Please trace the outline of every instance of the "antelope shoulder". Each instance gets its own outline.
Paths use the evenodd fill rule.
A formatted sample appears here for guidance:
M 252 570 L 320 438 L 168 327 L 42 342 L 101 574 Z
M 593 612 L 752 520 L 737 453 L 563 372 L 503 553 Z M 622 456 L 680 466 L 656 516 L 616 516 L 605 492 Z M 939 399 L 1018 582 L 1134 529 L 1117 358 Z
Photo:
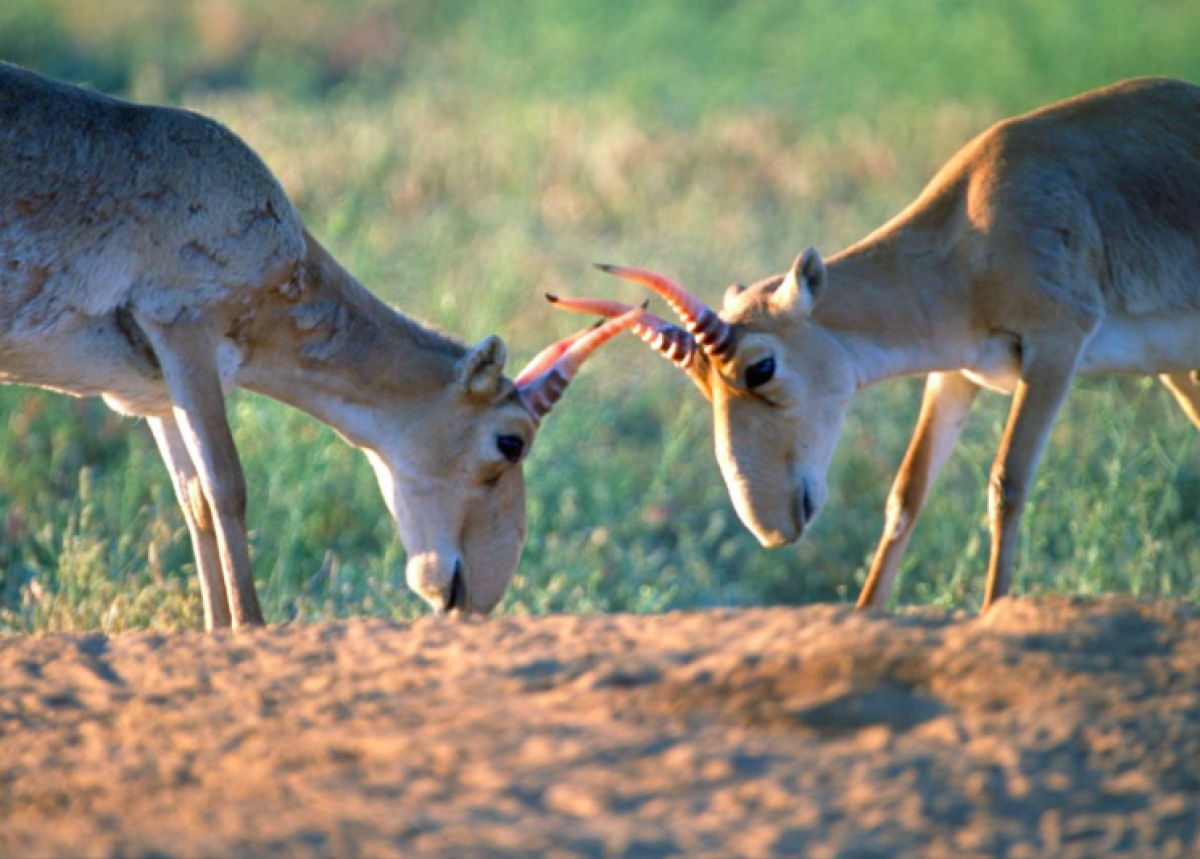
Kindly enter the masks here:
M 212 120 L 184 110 L 136 105 L 55 82 L 0 63 L 0 211 L 0 320 L 6 333 L 46 335 L 73 313 L 99 317 L 129 303 L 164 323 L 189 312 L 200 313 L 238 290 L 253 290 L 304 256 L 302 225 L 281 187 L 258 157 L 231 132 Z
M 132 316 L 168 323 L 183 318 L 207 318 L 222 327 L 247 311 L 264 288 L 280 284 L 305 256 L 306 244 L 300 219 L 270 171 L 242 141 L 218 123 L 188 111 L 132 104 L 46 79 L 21 69 L 0 63 L 0 209 L 0 380 L 32 384 L 79 395 L 106 394 L 122 410 L 155 415 L 166 401 L 159 374 Z M 221 358 L 224 381 L 232 385 L 240 359 L 230 344 Z

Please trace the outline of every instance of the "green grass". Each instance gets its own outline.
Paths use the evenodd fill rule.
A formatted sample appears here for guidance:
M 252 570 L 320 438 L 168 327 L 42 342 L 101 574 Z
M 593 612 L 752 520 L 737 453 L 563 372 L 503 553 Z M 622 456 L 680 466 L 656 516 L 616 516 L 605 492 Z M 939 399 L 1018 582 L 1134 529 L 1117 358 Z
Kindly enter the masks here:
M 642 264 L 674 273 L 714 300 L 726 283 L 779 270 L 807 243 L 830 254 L 904 206 L 948 155 L 996 118 L 1126 76 L 1168 73 L 1200 81 L 1200 8 L 1185 2 L 789 2 L 532 3 L 230 0 L 90 4 L 80 0 L 12 0 L 0 8 L 0 57 L 111 91 L 200 109 L 224 121 L 258 150 L 281 178 L 316 234 L 371 288 L 411 313 L 472 340 L 496 331 L 506 338 L 515 365 L 579 321 L 554 315 L 539 299 L 545 289 L 637 295 L 587 267 L 595 259 Z M 917 380 L 889 383 L 865 394 L 853 409 L 831 475 L 832 497 L 815 530 L 800 547 L 767 553 L 736 520 L 715 467 L 706 405 L 684 379 L 629 338 L 591 364 L 541 433 L 528 466 L 530 538 L 504 612 L 595 612 L 851 599 L 861 581 L 880 529 L 884 497 L 908 439 L 920 397 Z M 0 400 L 0 630 L 165 628 L 199 624 L 199 597 L 183 522 L 145 426 L 110 414 L 100 404 L 5 387 Z M 1200 439 L 1153 380 L 1103 379 L 1079 383 L 1054 432 L 1026 519 L 1017 590 L 1200 597 Z M 366 463 L 321 425 L 259 397 L 236 395 L 229 406 L 250 484 L 252 547 L 262 600 L 271 621 L 368 614 L 405 619 L 422 611 L 403 586 L 403 554 Z M 976 607 L 986 561 L 985 484 L 1008 401 L 984 396 L 919 525 L 902 574 L 900 601 Z

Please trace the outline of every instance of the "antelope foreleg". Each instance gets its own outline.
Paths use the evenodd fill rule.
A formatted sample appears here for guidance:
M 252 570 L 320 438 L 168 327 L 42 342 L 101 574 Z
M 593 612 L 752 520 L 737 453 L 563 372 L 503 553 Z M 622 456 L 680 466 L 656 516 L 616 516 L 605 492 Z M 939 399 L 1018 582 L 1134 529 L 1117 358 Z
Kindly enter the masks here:
M 917 518 L 936 478 L 959 439 L 979 387 L 961 373 L 935 373 L 928 376 L 921 408 L 913 436 L 889 495 L 884 530 L 871 567 L 857 603 L 859 609 L 886 605 L 895 581 Z
M 250 564 L 245 524 L 245 480 L 226 416 L 223 393 L 216 365 L 214 340 L 200 323 L 182 322 L 165 325 L 139 319 L 156 352 L 172 402 L 173 417 L 213 515 L 213 525 L 233 627 L 263 623 Z
M 206 630 L 231 626 L 230 604 L 224 583 L 220 553 L 215 530 L 215 520 L 198 474 L 174 417 L 150 417 L 148 422 L 162 457 L 170 473 L 178 501 L 183 511 L 189 532 L 203 599 Z
M 1159 377 L 1163 383 L 1173 395 L 1176 401 L 1194 427 L 1200 430 L 1200 384 L 1191 372 L 1183 373 L 1164 374 Z
M 1084 337 L 1067 337 L 1059 330 L 1037 336 L 1022 336 L 1022 367 L 1005 432 L 989 480 L 989 520 L 991 543 L 988 577 L 982 609 L 986 610 L 1009 591 L 1022 514 L 1038 461 L 1048 439 L 1053 421 L 1066 397 L 1085 341 Z

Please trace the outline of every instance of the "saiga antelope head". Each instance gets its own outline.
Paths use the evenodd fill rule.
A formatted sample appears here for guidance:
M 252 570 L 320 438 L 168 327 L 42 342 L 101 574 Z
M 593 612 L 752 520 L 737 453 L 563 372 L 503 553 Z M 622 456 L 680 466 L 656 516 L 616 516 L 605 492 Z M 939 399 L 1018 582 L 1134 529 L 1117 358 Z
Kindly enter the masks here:
M 719 315 L 682 287 L 663 276 L 640 269 L 601 265 L 602 270 L 649 287 L 663 297 L 683 322 L 683 329 L 646 312 L 632 328 L 642 339 L 685 371 L 712 404 L 715 450 L 719 465 L 739 518 L 767 548 L 797 541 L 827 501 L 826 475 L 856 383 L 841 347 L 810 319 L 826 283 L 826 269 L 818 253 L 810 248 L 801 254 L 787 273 L 748 286 L 729 286 Z M 553 303 L 565 309 L 616 316 L 629 312 L 629 306 L 618 302 L 548 296 Z
M 550 412 L 586 359 L 602 344 L 633 323 L 641 310 L 634 311 L 555 343 L 533 359 L 512 381 L 504 376 L 505 347 L 498 337 L 487 337 L 458 360 L 453 383 L 433 391 L 400 433 L 390 433 L 385 444 L 363 444 L 408 555 L 406 578 L 409 586 L 436 610 L 486 614 L 501 600 L 518 564 L 526 532 L 523 464 L 542 419 Z

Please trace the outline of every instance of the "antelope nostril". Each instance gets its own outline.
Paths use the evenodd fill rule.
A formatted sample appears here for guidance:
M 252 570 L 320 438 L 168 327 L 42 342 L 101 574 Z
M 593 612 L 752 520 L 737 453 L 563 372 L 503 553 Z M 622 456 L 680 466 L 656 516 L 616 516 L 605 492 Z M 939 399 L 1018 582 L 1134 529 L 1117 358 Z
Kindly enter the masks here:
M 465 604 L 465 585 L 461 569 L 461 561 L 456 562 L 450 585 L 444 605 L 443 611 L 449 612 L 457 608 L 462 609 Z
M 803 483 L 801 498 L 801 510 L 803 518 L 803 523 L 806 525 L 811 522 L 815 514 L 815 510 L 812 496 L 807 483 Z

